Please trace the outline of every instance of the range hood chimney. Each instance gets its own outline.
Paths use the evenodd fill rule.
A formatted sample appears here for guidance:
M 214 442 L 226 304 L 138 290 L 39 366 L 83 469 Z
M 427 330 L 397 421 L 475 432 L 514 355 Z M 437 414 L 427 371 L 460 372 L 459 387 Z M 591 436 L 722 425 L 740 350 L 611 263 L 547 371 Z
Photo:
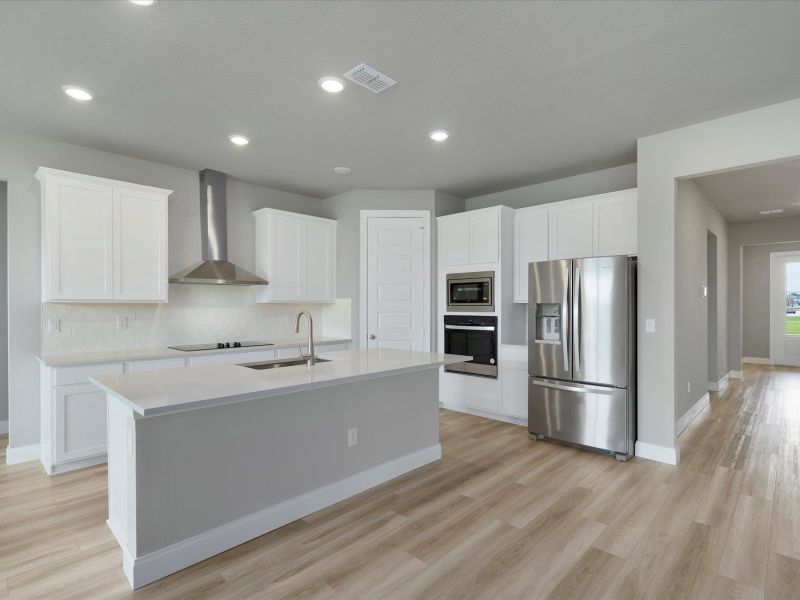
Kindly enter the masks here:
M 171 276 L 169 282 L 176 283 L 233 285 L 267 285 L 267 281 L 240 267 L 227 260 L 227 225 L 226 174 L 209 169 L 199 172 L 200 184 L 200 203 L 202 260 Z

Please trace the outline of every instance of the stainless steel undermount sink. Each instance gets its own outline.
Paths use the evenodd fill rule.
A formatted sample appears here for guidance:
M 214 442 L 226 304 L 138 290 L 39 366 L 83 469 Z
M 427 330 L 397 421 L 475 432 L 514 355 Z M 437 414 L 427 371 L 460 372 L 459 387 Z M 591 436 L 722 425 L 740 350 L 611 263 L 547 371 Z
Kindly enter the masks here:
M 254 363 L 250 363 L 240 364 L 239 366 L 260 370 L 286 367 L 293 366 L 306 365 L 309 361 L 305 358 L 288 358 L 283 359 L 277 359 Z M 315 364 L 319 363 L 330 362 L 330 359 L 326 359 L 317 357 L 315 360 Z

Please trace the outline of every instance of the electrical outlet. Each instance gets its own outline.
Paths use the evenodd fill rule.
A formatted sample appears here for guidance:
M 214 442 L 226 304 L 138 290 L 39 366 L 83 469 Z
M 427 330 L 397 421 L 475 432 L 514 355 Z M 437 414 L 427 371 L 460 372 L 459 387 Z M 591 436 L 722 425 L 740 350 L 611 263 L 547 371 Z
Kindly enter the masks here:
M 656 329 L 656 324 L 655 319 L 646 319 L 645 324 L 645 329 L 646 333 L 654 333 Z
M 351 447 L 357 445 L 357 430 L 358 429 L 354 428 L 352 429 L 348 429 L 348 447 Z
M 687 393 L 691 393 L 691 382 L 689 381 L 687 381 Z
M 119 315 L 117 316 L 116 317 L 116 329 L 119 330 L 127 329 L 127 317 L 123 315 Z
M 49 317 L 47 320 L 47 329 L 48 333 L 59 333 L 61 330 L 61 317 Z

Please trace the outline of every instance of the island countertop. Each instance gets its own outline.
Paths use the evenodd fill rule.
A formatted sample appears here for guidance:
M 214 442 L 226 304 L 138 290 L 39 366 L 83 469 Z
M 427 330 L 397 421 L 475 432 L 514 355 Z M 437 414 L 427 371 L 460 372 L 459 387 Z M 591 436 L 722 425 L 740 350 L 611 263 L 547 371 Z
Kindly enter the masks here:
M 471 360 L 469 356 L 387 349 L 359 349 L 326 353 L 321 348 L 321 355 L 330 360 L 313 366 L 302 365 L 260 370 L 232 364 L 209 365 L 138 373 L 129 373 L 98 376 L 91 379 L 93 383 L 128 406 L 139 415 L 150 416 L 257 399 L 388 376 L 394 374 L 437 368 L 441 366 Z

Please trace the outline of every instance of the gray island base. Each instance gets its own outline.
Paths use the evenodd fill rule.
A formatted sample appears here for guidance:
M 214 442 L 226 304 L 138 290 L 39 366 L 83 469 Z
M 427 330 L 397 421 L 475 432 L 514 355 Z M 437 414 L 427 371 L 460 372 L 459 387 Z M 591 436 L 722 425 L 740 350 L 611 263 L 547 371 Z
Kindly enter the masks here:
M 395 350 L 355 350 L 326 354 L 331 362 L 258 371 L 233 364 L 97 377 L 95 382 L 108 393 L 108 432 L 109 514 L 108 523 L 122 549 L 124 571 L 133 589 L 147 584 L 431 462 L 442 457 L 438 434 L 438 367 L 470 357 Z M 215 393 L 228 378 L 231 395 Z

